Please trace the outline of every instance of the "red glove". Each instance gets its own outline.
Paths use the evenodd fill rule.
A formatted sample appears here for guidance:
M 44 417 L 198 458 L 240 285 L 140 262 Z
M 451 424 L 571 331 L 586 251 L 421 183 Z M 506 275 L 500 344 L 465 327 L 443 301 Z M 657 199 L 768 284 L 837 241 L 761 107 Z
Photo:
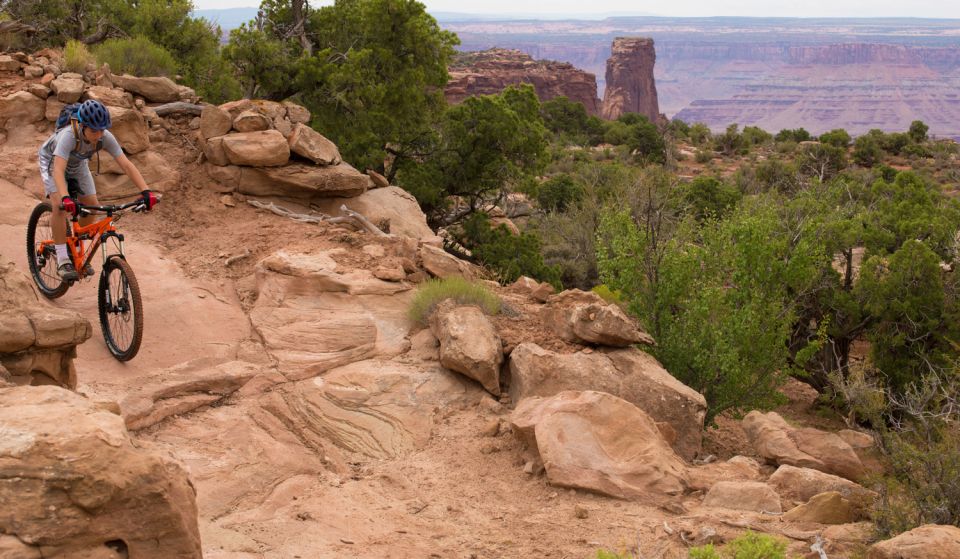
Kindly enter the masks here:
M 61 200 L 61 208 L 73 216 L 77 216 L 79 212 L 79 209 L 75 200 L 68 196 L 63 196 Z
M 145 208 L 148 211 L 152 209 L 158 202 L 159 200 L 156 195 L 156 194 L 149 190 L 143 190 L 142 193 L 142 198 L 144 202 Z

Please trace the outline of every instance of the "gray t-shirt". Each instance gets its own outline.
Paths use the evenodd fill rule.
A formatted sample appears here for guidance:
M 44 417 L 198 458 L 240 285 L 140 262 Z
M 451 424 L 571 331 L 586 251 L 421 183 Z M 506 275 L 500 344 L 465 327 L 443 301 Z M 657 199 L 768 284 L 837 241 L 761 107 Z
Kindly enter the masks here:
M 81 133 L 81 141 L 78 149 L 74 150 L 77 145 L 72 125 L 68 125 L 54 134 L 43 143 L 39 151 L 39 159 L 40 167 L 48 172 L 52 171 L 53 156 L 59 156 L 67 160 L 66 175 L 74 176 L 81 171 L 82 167 L 96 153 L 96 145 L 86 142 Z M 119 157 L 122 153 L 121 147 L 112 133 L 108 129 L 102 136 L 102 149 L 115 158 Z

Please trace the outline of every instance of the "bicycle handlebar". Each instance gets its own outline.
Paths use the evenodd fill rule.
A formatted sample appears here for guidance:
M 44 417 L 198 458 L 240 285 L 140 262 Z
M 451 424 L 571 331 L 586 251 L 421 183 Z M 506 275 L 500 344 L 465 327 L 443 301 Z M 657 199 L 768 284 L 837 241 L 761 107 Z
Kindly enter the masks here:
M 88 215 L 94 213 L 109 213 L 120 212 L 132 208 L 134 212 L 144 211 L 145 207 L 145 203 L 142 197 L 133 201 L 120 205 L 85 205 L 77 202 L 78 213 Z M 163 197 L 155 193 L 158 202 Z

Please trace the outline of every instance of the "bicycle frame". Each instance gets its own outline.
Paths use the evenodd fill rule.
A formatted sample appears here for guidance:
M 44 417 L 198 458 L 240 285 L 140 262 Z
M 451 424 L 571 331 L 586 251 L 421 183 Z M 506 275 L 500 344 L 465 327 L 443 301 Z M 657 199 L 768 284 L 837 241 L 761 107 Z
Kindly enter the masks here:
M 118 254 L 123 258 L 123 235 L 117 231 L 113 225 L 114 218 L 113 211 L 107 211 L 104 218 L 84 226 L 80 225 L 77 217 L 72 218 L 72 235 L 66 237 L 67 247 L 75 267 L 78 271 L 83 270 L 85 265 L 90 264 L 94 255 L 99 248 L 103 247 L 102 256 L 102 264 L 106 264 L 107 254 L 105 243 L 108 239 L 113 238 L 117 239 Z M 55 245 L 53 239 L 42 242 L 40 247 L 41 253 L 49 246 Z M 85 248 L 84 243 L 85 239 L 90 241 Z

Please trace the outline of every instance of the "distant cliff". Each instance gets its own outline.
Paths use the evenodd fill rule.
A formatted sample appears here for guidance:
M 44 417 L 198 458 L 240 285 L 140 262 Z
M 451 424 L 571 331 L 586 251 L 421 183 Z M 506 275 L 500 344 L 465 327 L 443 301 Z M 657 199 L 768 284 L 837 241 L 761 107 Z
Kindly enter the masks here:
M 495 48 L 484 51 L 459 54 L 449 68 L 450 80 L 445 90 L 445 95 L 449 103 L 458 103 L 471 96 L 498 93 L 510 85 L 528 83 L 532 85 L 542 102 L 560 96 L 565 96 L 573 101 L 582 103 L 590 115 L 599 115 L 599 102 L 595 75 L 579 69 L 568 63 L 540 60 L 535 60 L 521 51 Z
M 653 122 L 657 121 L 660 113 L 654 76 L 654 66 L 656 58 L 653 39 L 618 37 L 613 42 L 611 57 L 607 60 L 606 77 L 606 87 L 601 112 L 603 117 L 612 120 L 627 112 L 643 114 Z

